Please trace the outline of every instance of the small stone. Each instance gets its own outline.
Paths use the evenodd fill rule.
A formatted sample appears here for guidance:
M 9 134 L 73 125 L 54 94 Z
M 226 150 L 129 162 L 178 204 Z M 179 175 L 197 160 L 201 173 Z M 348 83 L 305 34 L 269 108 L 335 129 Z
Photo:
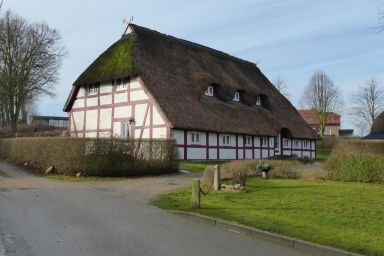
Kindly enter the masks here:
M 54 172 L 55 171 L 55 167 L 54 166 L 50 166 L 46 169 L 45 174 L 46 175 L 47 175 Z
M 78 178 L 82 175 L 81 174 L 79 171 L 76 175 L 77 179 Z
M 221 188 L 226 188 L 226 186 L 227 185 L 223 184 L 222 183 Z
M 26 162 L 25 161 L 24 166 L 27 166 L 29 164 Z
M 240 189 L 241 185 L 239 184 L 235 184 L 234 187 L 234 189 Z

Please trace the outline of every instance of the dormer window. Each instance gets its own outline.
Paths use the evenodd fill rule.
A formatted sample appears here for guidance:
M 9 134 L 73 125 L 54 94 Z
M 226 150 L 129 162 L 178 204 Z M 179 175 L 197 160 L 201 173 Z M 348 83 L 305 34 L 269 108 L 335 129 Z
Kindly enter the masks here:
M 209 85 L 211 86 L 207 86 L 209 87 L 205 90 L 205 95 L 208 96 L 214 96 L 214 91 L 213 86 Z
M 261 98 L 262 97 L 258 96 L 256 102 L 256 106 L 261 106 Z
M 234 96 L 233 101 L 239 102 L 240 100 L 240 96 L 239 92 L 236 92 Z
M 116 82 L 116 90 L 122 90 L 127 89 L 127 79 L 117 79 Z

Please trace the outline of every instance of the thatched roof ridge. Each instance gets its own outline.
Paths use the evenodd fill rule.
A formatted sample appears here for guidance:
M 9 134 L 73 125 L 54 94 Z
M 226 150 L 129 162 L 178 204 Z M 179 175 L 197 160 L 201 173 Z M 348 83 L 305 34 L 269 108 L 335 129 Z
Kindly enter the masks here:
M 127 53 L 128 58 L 132 57 L 132 66 L 118 74 L 123 77 L 135 74 L 139 75 L 150 93 L 151 93 L 173 128 L 210 131 L 226 133 L 233 133 L 276 136 L 284 128 L 288 128 L 293 137 L 299 138 L 318 139 L 318 135 L 308 126 L 288 100 L 280 94 L 254 63 L 239 59 L 228 54 L 194 43 L 131 24 L 134 33 L 123 36 L 116 44 L 120 45 L 133 40 L 133 46 Z M 219 100 L 211 100 L 201 97 L 207 87 L 214 83 Z M 77 86 L 95 81 L 94 77 L 85 79 L 88 68 L 73 85 Z M 115 76 L 116 72 L 104 73 L 96 75 L 98 80 L 108 80 Z M 236 91 L 240 92 L 244 101 L 240 104 L 234 104 L 232 100 Z M 262 95 L 262 103 L 269 108 L 256 106 L 256 98 Z M 90 67 L 104 64 L 96 60 Z M 69 104 L 65 110 L 70 109 Z
M 370 134 L 363 138 L 368 139 L 384 139 L 384 112 L 383 112 L 378 116 L 376 117 L 371 128 L 371 130 Z

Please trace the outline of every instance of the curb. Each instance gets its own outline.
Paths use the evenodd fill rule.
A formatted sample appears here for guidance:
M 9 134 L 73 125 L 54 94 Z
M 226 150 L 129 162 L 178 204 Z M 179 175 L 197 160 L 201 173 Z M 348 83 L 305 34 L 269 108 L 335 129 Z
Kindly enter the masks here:
M 192 219 L 201 223 L 212 225 L 218 228 L 231 232 L 242 235 L 250 236 L 256 238 L 267 240 L 282 245 L 293 248 L 310 253 L 313 255 L 324 256 L 364 256 L 364 255 L 346 251 L 332 247 L 318 244 L 273 233 L 237 224 L 232 223 L 195 213 L 171 210 L 166 211 L 180 216 Z

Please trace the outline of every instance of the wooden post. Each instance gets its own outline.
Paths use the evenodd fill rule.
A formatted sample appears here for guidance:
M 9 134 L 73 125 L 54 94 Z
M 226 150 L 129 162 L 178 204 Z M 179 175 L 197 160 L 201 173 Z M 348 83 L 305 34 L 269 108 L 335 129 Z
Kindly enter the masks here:
M 221 188 L 221 182 L 220 167 L 219 165 L 215 165 L 214 178 L 214 185 L 213 183 L 214 190 L 220 190 Z
M 200 208 L 200 180 L 198 179 L 193 179 L 192 186 L 192 198 L 191 202 L 192 204 L 192 209 L 196 209 Z

